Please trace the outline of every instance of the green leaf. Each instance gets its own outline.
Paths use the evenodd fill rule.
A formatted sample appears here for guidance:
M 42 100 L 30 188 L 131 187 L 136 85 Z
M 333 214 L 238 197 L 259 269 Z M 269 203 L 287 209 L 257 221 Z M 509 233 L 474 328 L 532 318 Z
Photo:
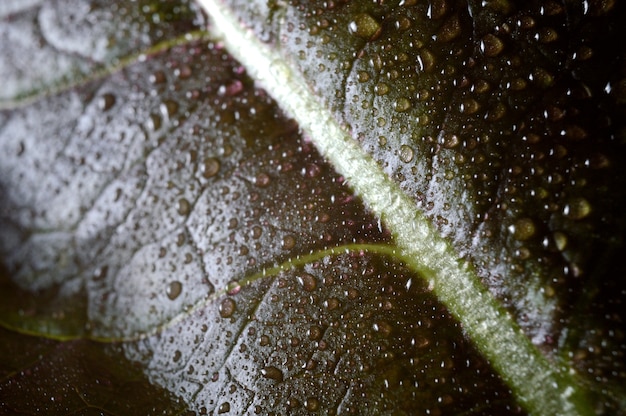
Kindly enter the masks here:
M 200 2 L 213 22 L 201 33 L 207 19 L 193 3 L 9 3 L 1 12 L 0 34 L 29 44 L 8 41 L 0 71 L 9 82 L 0 113 L 0 252 L 2 257 L 0 323 L 15 332 L 3 332 L 3 339 L 35 340 L 33 346 L 61 345 L 85 359 L 58 361 L 54 347 L 37 354 L 48 359 L 35 378 L 24 377 L 28 362 L 9 362 L 0 390 L 6 409 L 57 408 L 14 392 L 53 389 L 58 367 L 80 367 L 77 378 L 61 381 L 70 392 L 87 371 L 125 382 L 137 381 L 137 373 L 97 366 L 104 349 L 109 360 L 134 363 L 170 412 L 180 412 L 179 397 L 193 413 L 217 413 L 502 414 L 527 412 L 535 414 L 622 414 L 626 406 L 623 313 L 625 171 L 624 106 L 624 46 L 607 47 L 609 40 L 622 37 L 623 5 L 490 2 Z M 118 413 L 120 403 L 135 403 L 124 390 L 107 392 L 96 401 L 65 395 L 64 403 L 79 398 L 105 412 Z M 56 69 L 51 72 L 12 58 L 29 49 Z M 145 403 L 136 403 L 136 413 L 152 412 Z

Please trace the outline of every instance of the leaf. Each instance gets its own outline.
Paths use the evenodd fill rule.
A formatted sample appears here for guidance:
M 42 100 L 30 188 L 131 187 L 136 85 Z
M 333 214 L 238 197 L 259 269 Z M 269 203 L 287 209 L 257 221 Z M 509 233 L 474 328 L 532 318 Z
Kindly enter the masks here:
M 228 30 L 222 41 L 196 30 L 206 19 L 194 6 L 172 3 L 155 45 L 151 40 L 101 50 L 102 64 L 92 65 L 45 46 L 42 53 L 56 55 L 60 77 L 44 78 L 35 70 L 23 78 L 11 63 L 3 67 L 12 83 L 0 114 L 0 169 L 2 280 L 1 322 L 9 329 L 57 339 L 90 359 L 76 366 L 95 367 L 93 344 L 79 339 L 121 344 L 119 360 L 139 363 L 145 377 L 179 397 L 196 413 L 307 412 L 493 414 L 521 412 L 510 393 L 532 413 L 622 413 L 624 406 L 622 279 L 624 177 L 623 98 L 623 52 L 599 47 L 620 32 L 621 5 L 526 5 L 404 1 L 400 4 L 232 3 L 229 11 L 204 2 L 215 22 L 212 33 Z M 164 22 L 150 3 L 126 5 L 130 12 L 98 24 L 85 12 L 65 43 L 90 52 L 79 29 L 87 26 L 93 38 L 133 22 Z M 5 13 L 1 33 L 37 32 L 47 12 L 70 17 L 62 5 L 35 4 Z M 259 80 L 298 124 L 289 120 L 247 74 Z M 89 9 L 108 15 L 122 4 L 94 4 Z M 13 371 L 0 385 L 0 395 L 18 381 Z M 231 22 L 222 12 L 238 14 L 250 32 Z M 28 403 L 25 396 L 12 396 L 14 409 Z M 42 371 L 52 381 L 53 367 Z M 134 377 L 115 370 L 118 379 Z M 227 55 L 233 52 L 246 68 Z

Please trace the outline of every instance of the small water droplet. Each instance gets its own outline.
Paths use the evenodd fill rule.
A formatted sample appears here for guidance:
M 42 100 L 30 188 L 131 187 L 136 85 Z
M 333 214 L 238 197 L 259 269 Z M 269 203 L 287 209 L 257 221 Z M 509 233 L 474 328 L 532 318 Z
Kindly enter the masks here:
M 519 218 L 512 227 L 513 234 L 515 239 L 522 241 L 527 240 L 535 235 L 536 229 L 535 225 L 532 219 L 528 218 Z
M 356 16 L 349 24 L 348 26 L 350 33 L 363 39 L 368 40 L 372 40 L 379 36 L 382 28 L 380 23 L 374 18 L 370 15 L 366 13 L 361 13 Z
M 379 82 L 374 88 L 375 93 L 380 96 L 386 95 L 390 90 L 390 89 L 389 85 L 383 82 Z
M 271 180 L 268 174 L 261 172 L 255 177 L 254 181 L 255 185 L 260 187 L 264 187 L 268 186 Z
M 584 197 L 579 197 L 570 199 L 563 209 L 563 214 L 567 217 L 571 219 L 578 220 L 582 219 L 586 217 L 590 214 L 591 210 L 591 204 Z
M 182 290 L 182 283 L 179 281 L 171 281 L 166 290 L 166 294 L 169 299 L 171 300 L 175 300 L 181 294 Z
M 408 163 L 412 161 L 414 157 L 414 151 L 410 146 L 406 145 L 402 145 L 400 148 L 400 152 L 399 156 L 402 161 L 406 163 Z
M 305 408 L 309 411 L 315 411 L 319 410 L 320 406 L 320 402 L 318 398 L 314 397 L 310 397 L 306 399 L 305 404 Z
M 494 57 L 500 54 L 504 48 L 504 44 L 501 39 L 496 36 L 492 34 L 486 34 L 482 39 L 480 43 L 480 49 L 482 53 L 486 56 L 490 57 Z
M 370 77 L 369 73 L 365 71 L 359 71 L 358 74 L 358 78 L 357 78 L 359 82 L 365 82 L 369 81 Z
M 177 210 L 179 214 L 179 215 L 184 216 L 188 215 L 190 213 L 191 209 L 191 205 L 187 199 L 185 198 L 180 198 L 178 202 L 178 205 Z
M 107 111 L 113 107 L 115 105 L 116 99 L 115 95 L 114 95 L 110 93 L 106 93 L 102 95 L 98 101 L 98 108 L 102 111 Z
M 267 366 L 261 370 L 261 373 L 263 377 L 273 380 L 277 382 L 282 382 L 283 380 L 283 372 L 279 369 L 277 367 L 271 366 Z
M 405 112 L 409 110 L 412 106 L 410 101 L 408 98 L 404 97 L 399 97 L 394 103 L 394 107 L 395 111 L 400 112 Z
M 167 119 L 169 119 L 173 117 L 177 113 L 179 108 L 179 104 L 175 101 L 174 100 L 166 99 L 161 103 L 159 108 L 162 115 Z
M 312 275 L 308 273 L 303 273 L 296 278 L 305 291 L 309 292 L 314 291 L 317 287 L 317 282 L 316 278 Z
M 230 411 L 230 404 L 229 402 L 225 402 L 221 404 L 218 409 L 218 414 L 221 414 L 226 413 Z
M 181 360 L 182 354 L 180 350 L 176 350 L 174 353 L 173 359 L 172 360 L 173 362 L 177 362 Z
M 211 158 L 206 158 L 200 166 L 200 171 L 203 177 L 208 179 L 214 176 L 219 172 L 221 165 L 219 160 L 215 158 L 209 157 Z
M 221 303 L 219 307 L 219 312 L 221 317 L 223 318 L 227 318 L 231 317 L 234 313 L 236 309 L 236 304 L 234 300 L 230 298 L 225 298 Z
M 568 240 L 567 235 L 561 232 L 558 231 L 553 234 L 554 241 L 556 246 L 559 251 L 564 251 L 567 246 Z
M 318 341 L 322 338 L 323 334 L 323 331 L 321 327 L 314 325 L 315 326 L 311 326 L 307 332 L 307 335 L 310 341 Z
M 290 235 L 287 235 L 283 237 L 282 242 L 282 248 L 285 250 L 290 250 L 294 248 L 296 244 L 296 240 L 294 236 Z
M 241 289 L 241 286 L 239 282 L 235 281 L 231 281 L 227 286 L 227 294 L 231 296 L 235 295 L 239 293 Z

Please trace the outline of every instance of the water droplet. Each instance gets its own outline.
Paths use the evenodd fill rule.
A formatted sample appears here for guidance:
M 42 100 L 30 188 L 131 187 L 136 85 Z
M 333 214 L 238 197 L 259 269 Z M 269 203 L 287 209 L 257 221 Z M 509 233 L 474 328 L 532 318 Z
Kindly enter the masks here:
M 494 57 L 500 54 L 504 48 L 503 42 L 496 36 L 492 34 L 486 34 L 482 39 L 480 43 L 480 49 L 482 53 L 486 56 L 490 57 Z
M 179 215 L 184 216 L 188 215 L 190 213 L 191 209 L 191 205 L 187 199 L 185 198 L 180 198 L 178 202 L 178 205 L 177 210 L 179 214 Z
M 180 350 L 176 350 L 174 353 L 173 359 L 172 360 L 173 362 L 177 362 L 181 360 L 182 354 Z
M 226 413 L 230 411 L 230 404 L 229 402 L 225 402 L 221 404 L 218 409 L 218 414 L 221 414 Z
M 227 294 L 233 296 L 231 295 L 235 295 L 239 293 L 241 289 L 241 285 L 236 281 L 231 281 L 227 286 Z
M 260 187 L 264 187 L 268 186 L 271 180 L 269 176 L 266 173 L 262 172 L 255 177 L 254 181 L 255 185 L 256 185 Z
M 439 30 L 437 36 L 438 40 L 445 42 L 451 41 L 458 37 L 461 33 L 461 26 L 460 21 L 457 15 L 454 15 L 447 20 L 442 26 Z
M 535 235 L 536 229 L 535 225 L 532 219 L 526 218 L 519 218 L 512 227 L 513 234 L 515 239 L 522 241 L 527 240 Z
M 182 290 L 182 283 L 178 281 L 171 281 L 166 290 L 166 294 L 169 299 L 171 300 L 175 300 L 181 294 Z
M 206 158 L 200 166 L 200 171 L 203 177 L 208 179 L 214 176 L 219 172 L 221 165 L 219 160 L 215 158 L 209 157 L 211 158 Z
M 296 278 L 305 291 L 309 292 L 314 291 L 317 287 L 317 282 L 316 278 L 312 275 L 308 273 L 303 273 Z
M 116 96 L 110 93 L 105 93 L 99 98 L 98 103 L 98 108 L 102 111 L 107 111 L 113 107 L 116 101 Z
M 282 242 L 282 248 L 285 250 L 289 250 L 295 247 L 296 243 L 296 239 L 291 235 L 287 235 L 283 237 Z
M 315 326 L 311 326 L 307 332 L 307 335 L 310 341 L 318 341 L 322 338 L 323 334 L 323 331 L 321 327 L 317 326 L 313 325 Z
M 563 214 L 567 217 L 571 219 L 578 220 L 582 219 L 586 217 L 590 214 L 591 210 L 591 206 L 587 199 L 580 197 L 570 199 L 563 209 Z
M 363 39 L 368 40 L 372 40 L 379 36 L 381 31 L 381 24 L 374 18 L 370 15 L 366 13 L 362 13 L 355 16 L 354 20 L 351 21 L 348 26 L 350 33 Z
M 562 251 L 566 248 L 568 241 L 567 235 L 561 232 L 558 231 L 553 234 L 554 241 L 556 246 L 559 251 Z
M 234 313 L 236 309 L 236 304 L 234 300 L 230 298 L 225 298 L 221 303 L 219 307 L 219 312 L 221 317 L 223 318 L 227 318 L 231 317 Z
M 279 369 L 277 367 L 271 366 L 267 366 L 261 370 L 261 374 L 266 378 L 273 380 L 277 382 L 282 382 L 283 380 L 283 372 Z
M 358 74 L 358 78 L 357 78 L 359 82 L 365 82 L 369 81 L 370 77 L 370 75 L 365 71 L 359 71 Z
M 410 146 L 406 145 L 402 145 L 400 148 L 400 152 L 399 156 L 402 161 L 406 163 L 408 163 L 412 161 L 414 156 L 414 151 Z
M 389 85 L 383 82 L 379 82 L 374 88 L 375 93 L 380 96 L 386 95 L 390 90 L 390 89 Z
M 310 397 L 306 399 L 305 404 L 305 408 L 309 411 L 315 411 L 319 410 L 320 406 L 320 404 L 319 400 L 315 397 Z
M 411 107 L 411 103 L 409 99 L 405 97 L 399 97 L 394 103 L 394 109 L 398 112 L 404 112 L 408 111 Z
M 159 108 L 162 115 L 167 119 L 169 119 L 173 117 L 177 113 L 179 108 L 179 104 L 175 101 L 167 99 L 161 103 Z

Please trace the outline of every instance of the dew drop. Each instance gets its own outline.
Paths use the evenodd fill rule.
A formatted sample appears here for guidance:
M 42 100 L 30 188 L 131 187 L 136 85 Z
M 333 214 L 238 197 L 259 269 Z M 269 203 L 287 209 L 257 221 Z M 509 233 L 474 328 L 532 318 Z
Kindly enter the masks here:
M 178 205 L 177 210 L 179 214 L 179 215 L 184 216 L 188 215 L 190 213 L 191 209 L 191 205 L 187 199 L 185 198 L 180 198 L 178 202 Z
M 414 151 L 410 146 L 406 145 L 402 145 L 400 148 L 400 152 L 399 156 L 402 162 L 408 163 L 412 161 L 414 156 Z
M 365 71 L 359 71 L 358 76 L 358 78 L 357 78 L 359 82 L 365 82 L 369 81 L 370 77 L 369 73 Z
M 405 97 L 399 97 L 394 103 L 394 109 L 398 112 L 404 112 L 408 111 L 411 107 L 411 103 L 409 99 Z
M 163 116 L 168 119 L 173 117 L 177 113 L 179 108 L 179 104 L 176 101 L 168 99 L 163 101 L 160 105 L 160 111 Z
M 580 197 L 570 199 L 563 209 L 563 214 L 567 217 L 571 219 L 578 220 L 582 219 L 586 217 L 590 214 L 591 210 L 591 206 L 587 199 Z
M 223 318 L 227 318 L 231 317 L 234 313 L 236 309 L 236 304 L 234 300 L 230 298 L 225 298 L 221 303 L 219 307 L 219 312 L 221 317 Z
M 271 180 L 269 176 L 266 173 L 262 172 L 255 177 L 254 181 L 255 185 L 260 187 L 264 187 L 268 186 Z
M 182 283 L 179 281 L 171 281 L 166 290 L 166 294 L 167 296 L 170 300 L 174 300 L 179 297 L 182 291 Z
M 483 54 L 488 57 L 494 57 L 500 54 L 504 48 L 503 42 L 496 36 L 492 34 L 486 34 L 482 39 L 480 43 L 480 49 Z
M 568 240 L 567 235 L 561 232 L 558 231 L 553 234 L 554 241 L 556 246 L 559 251 L 564 251 L 567 246 Z
M 323 331 L 321 327 L 317 326 L 313 325 L 315 326 L 311 326 L 307 332 L 307 335 L 310 341 L 320 341 L 323 335 Z
M 272 366 L 267 366 L 261 370 L 261 373 L 263 377 L 273 380 L 277 382 L 282 382 L 284 377 L 282 371 L 276 367 Z
M 310 397 L 306 399 L 305 404 L 305 408 L 309 411 L 315 411 L 319 410 L 320 406 L 320 404 L 319 400 L 315 397 Z
M 291 235 L 287 235 L 283 237 L 281 245 L 282 245 L 282 249 L 286 250 L 290 250 L 294 248 L 296 244 L 296 238 Z
M 314 291 L 317 287 L 317 282 L 316 278 L 312 275 L 308 273 L 303 273 L 296 278 L 305 291 L 309 292 Z
M 214 176 L 219 172 L 221 165 L 219 160 L 215 158 L 209 157 L 211 158 L 206 158 L 200 166 L 200 170 L 203 177 L 208 179 Z
M 102 95 L 98 101 L 98 108 L 102 111 L 107 111 L 113 107 L 116 101 L 116 96 L 110 93 L 106 93 Z
M 241 288 L 241 286 L 239 282 L 237 281 L 232 281 L 228 283 L 227 288 L 227 294 L 232 296 L 237 294 L 240 292 Z
M 519 218 L 512 227 L 514 238 L 521 241 L 527 240 L 535 235 L 536 229 L 534 222 L 528 218 Z
M 381 82 L 374 87 L 374 89 L 375 93 L 380 96 L 386 95 L 390 90 L 390 88 L 388 84 Z
M 371 40 L 375 38 L 380 35 L 381 29 L 381 24 L 374 18 L 370 15 L 366 13 L 361 13 L 356 16 L 349 24 L 348 26 L 350 33 L 356 36 L 366 40 Z
M 222 414 L 226 413 L 230 411 L 230 404 L 229 402 L 225 402 L 221 404 L 218 409 L 218 414 Z

